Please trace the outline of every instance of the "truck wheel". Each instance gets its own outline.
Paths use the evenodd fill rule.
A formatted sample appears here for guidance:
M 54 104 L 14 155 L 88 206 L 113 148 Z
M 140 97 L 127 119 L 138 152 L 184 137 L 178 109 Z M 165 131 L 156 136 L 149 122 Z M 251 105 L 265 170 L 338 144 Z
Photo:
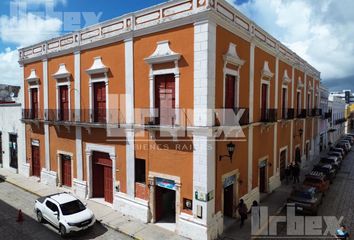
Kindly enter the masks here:
M 43 217 L 41 211 L 38 210 L 37 213 L 37 220 L 39 223 L 43 223 Z
M 63 239 L 66 235 L 66 231 L 65 226 L 61 224 L 59 228 L 59 231 L 62 238 L 63 236 Z

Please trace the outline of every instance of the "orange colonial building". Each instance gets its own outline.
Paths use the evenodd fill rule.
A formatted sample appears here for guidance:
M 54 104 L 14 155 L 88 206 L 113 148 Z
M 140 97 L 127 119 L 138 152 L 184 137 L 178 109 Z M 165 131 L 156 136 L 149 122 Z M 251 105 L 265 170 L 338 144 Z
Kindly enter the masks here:
M 25 102 L 22 119 L 26 126 L 26 162 L 23 167 L 32 175 L 49 185 L 64 187 L 80 197 L 94 199 L 145 222 L 168 221 L 178 234 L 194 239 L 214 239 L 223 232 L 224 219 L 238 217 L 235 210 L 239 199 L 243 198 L 249 207 L 253 200 L 258 201 L 281 185 L 286 164 L 295 161 L 303 163 L 315 154 L 315 144 L 318 138 L 319 94 L 320 73 L 306 62 L 243 15 L 224 0 L 175 0 L 130 14 L 60 37 L 43 42 L 20 50 L 20 63 L 23 69 Z M 229 137 L 225 132 L 214 134 L 220 127 L 225 126 L 226 115 L 217 109 L 229 109 L 233 113 L 243 112 L 238 129 L 241 134 L 237 137 Z

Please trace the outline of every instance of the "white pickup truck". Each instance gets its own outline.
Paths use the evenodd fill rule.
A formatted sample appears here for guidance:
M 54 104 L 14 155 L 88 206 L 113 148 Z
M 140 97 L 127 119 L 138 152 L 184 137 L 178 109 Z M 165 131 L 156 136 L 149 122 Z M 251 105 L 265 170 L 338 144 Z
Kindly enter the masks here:
M 58 229 L 61 236 L 65 236 L 71 232 L 75 232 L 80 231 L 86 229 L 90 227 L 94 224 L 96 220 L 92 211 L 85 207 L 85 205 L 78 199 L 72 195 L 67 193 L 60 193 L 52 195 L 38 198 L 35 202 L 34 210 L 37 216 L 37 220 L 41 223 L 46 221 Z

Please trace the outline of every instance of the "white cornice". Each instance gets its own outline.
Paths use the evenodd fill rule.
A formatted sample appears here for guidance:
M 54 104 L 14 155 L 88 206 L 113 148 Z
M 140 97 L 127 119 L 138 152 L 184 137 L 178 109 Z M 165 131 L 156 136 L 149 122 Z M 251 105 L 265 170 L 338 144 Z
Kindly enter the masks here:
M 109 68 L 103 64 L 102 59 L 101 57 L 95 57 L 94 60 L 93 64 L 90 68 L 86 70 L 86 73 L 90 75 L 95 74 L 103 73 L 107 73 L 109 70 Z
M 270 70 L 268 61 L 265 61 L 264 64 L 262 71 L 262 79 L 268 79 L 270 80 L 274 75 L 275 74 L 270 71 Z
M 31 69 L 31 73 L 30 74 L 28 78 L 27 76 L 27 81 L 30 83 L 37 83 L 39 82 L 39 78 L 36 73 L 36 70 L 35 69 Z
M 297 87 L 298 89 L 302 89 L 304 86 L 304 82 L 303 84 L 302 80 L 300 76 L 298 79 Z
M 161 63 L 178 61 L 180 59 L 181 55 L 172 51 L 169 45 L 169 41 L 165 40 L 167 41 L 163 41 L 157 42 L 157 46 L 153 54 L 151 55 L 147 58 L 145 58 L 145 61 L 150 64 L 157 64 Z
M 224 60 L 226 63 L 230 63 L 236 66 L 242 66 L 245 62 L 244 60 L 240 59 L 240 58 L 237 53 L 237 45 L 233 43 L 230 43 L 229 45 L 228 52 L 223 56 Z
M 66 68 L 65 63 L 64 65 L 63 63 L 59 65 L 59 68 L 57 72 L 52 75 L 53 78 L 58 79 L 68 78 L 72 75 L 71 74 Z

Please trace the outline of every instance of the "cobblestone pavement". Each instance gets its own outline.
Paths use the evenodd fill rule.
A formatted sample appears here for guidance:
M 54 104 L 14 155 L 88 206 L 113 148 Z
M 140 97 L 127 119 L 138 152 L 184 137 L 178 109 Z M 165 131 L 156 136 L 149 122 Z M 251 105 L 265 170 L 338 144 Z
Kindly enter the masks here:
M 339 172 L 334 180 L 333 184 L 330 185 L 330 188 L 325 195 L 323 202 L 319 209 L 318 216 L 335 216 L 338 220 L 340 217 L 344 217 L 342 223 L 346 225 L 353 238 L 354 231 L 354 150 L 352 150 L 346 157 Z M 286 224 L 278 224 L 278 235 L 283 236 L 282 239 L 286 239 Z M 325 237 L 312 237 L 308 236 L 306 239 L 323 239 Z M 322 234 L 326 229 L 327 227 L 323 221 L 322 226 Z M 292 239 L 305 239 L 304 237 L 292 238 Z M 285 211 L 281 213 L 285 216 Z M 332 236 L 328 235 L 326 237 L 330 238 Z
M 24 239 L 29 240 L 50 240 L 61 239 L 58 233 L 58 231 L 48 224 L 41 224 L 36 221 L 36 217 L 33 211 L 34 202 L 37 197 L 34 195 L 5 182 L 0 181 L 0 239 L 13 240 L 20 240 Z M 105 227 L 98 223 L 96 223 L 92 228 L 84 232 L 75 234 L 66 238 L 67 239 L 86 239 L 125 240 L 132 239 L 131 238 L 113 230 Z M 16 222 L 18 211 L 18 209 L 21 209 L 24 215 L 24 221 L 20 223 Z

